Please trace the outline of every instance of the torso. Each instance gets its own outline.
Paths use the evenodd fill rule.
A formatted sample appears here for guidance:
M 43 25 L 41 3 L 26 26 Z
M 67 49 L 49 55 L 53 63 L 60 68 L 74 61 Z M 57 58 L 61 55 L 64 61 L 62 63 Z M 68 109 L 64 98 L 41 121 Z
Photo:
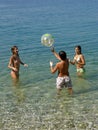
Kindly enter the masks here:
M 14 66 L 17 70 L 18 71 L 19 71 L 20 65 L 20 61 L 19 56 L 14 55 L 12 56 L 12 60 L 13 68 Z
M 76 67 L 79 68 L 83 68 L 84 65 L 77 64 L 79 63 L 77 62 L 82 62 L 81 57 L 84 55 L 80 54 L 76 54 L 74 58 L 74 59 L 76 62 Z
M 62 61 L 58 63 L 58 72 L 59 72 L 58 76 L 61 77 L 65 76 L 69 76 L 68 67 L 69 69 L 69 63 L 67 59 L 66 61 Z

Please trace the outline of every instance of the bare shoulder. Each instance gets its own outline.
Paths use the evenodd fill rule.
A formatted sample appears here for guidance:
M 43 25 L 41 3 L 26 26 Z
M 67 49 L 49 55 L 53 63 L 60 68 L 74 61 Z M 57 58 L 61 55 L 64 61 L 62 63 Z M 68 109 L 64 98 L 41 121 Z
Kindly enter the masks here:
M 82 54 L 79 56 L 82 58 L 84 58 L 84 55 Z
M 12 61 L 16 58 L 13 54 L 11 57 L 10 57 L 11 62 Z
M 61 65 L 61 62 L 58 62 L 56 65 L 57 67 Z
M 12 60 L 14 58 L 13 54 L 10 58 Z

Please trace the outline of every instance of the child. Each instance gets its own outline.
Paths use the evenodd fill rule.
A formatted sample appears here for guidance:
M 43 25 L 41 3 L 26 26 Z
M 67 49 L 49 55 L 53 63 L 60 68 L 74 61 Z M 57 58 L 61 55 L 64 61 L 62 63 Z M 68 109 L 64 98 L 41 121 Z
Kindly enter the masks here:
M 72 83 L 70 78 L 68 68 L 69 70 L 69 62 L 66 55 L 66 52 L 62 51 L 59 52 L 59 54 L 56 53 L 54 49 L 53 47 L 52 50 L 51 50 L 56 57 L 61 61 L 59 62 L 53 67 L 53 62 L 50 61 L 50 67 L 51 73 L 56 73 L 54 72 L 58 71 L 58 76 L 56 80 L 57 93 L 60 94 L 60 92 L 64 86 L 67 87 L 68 87 L 69 94 L 73 95 L 72 94 L 73 92 L 72 87 Z
M 11 70 L 11 75 L 12 79 L 15 79 L 13 80 L 18 81 L 19 77 L 19 72 L 20 64 L 25 65 L 23 66 L 28 66 L 28 65 L 23 63 L 20 58 L 18 52 L 18 47 L 17 46 L 13 46 L 11 49 L 12 55 L 10 58 L 8 66 L 8 68 L 12 69 Z
M 81 46 L 79 45 L 75 47 L 75 55 L 73 61 L 69 60 L 70 63 L 74 65 L 76 65 L 77 73 L 78 76 L 82 76 L 85 71 L 84 64 L 85 66 L 85 60 L 84 56 L 81 51 Z

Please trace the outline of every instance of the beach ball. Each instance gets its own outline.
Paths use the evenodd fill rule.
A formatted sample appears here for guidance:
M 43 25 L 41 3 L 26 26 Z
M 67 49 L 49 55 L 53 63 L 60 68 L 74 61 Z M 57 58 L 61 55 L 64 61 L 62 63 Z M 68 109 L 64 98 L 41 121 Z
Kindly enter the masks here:
M 41 42 L 44 46 L 51 47 L 54 43 L 54 37 L 50 34 L 45 34 L 44 35 L 43 34 L 41 38 Z

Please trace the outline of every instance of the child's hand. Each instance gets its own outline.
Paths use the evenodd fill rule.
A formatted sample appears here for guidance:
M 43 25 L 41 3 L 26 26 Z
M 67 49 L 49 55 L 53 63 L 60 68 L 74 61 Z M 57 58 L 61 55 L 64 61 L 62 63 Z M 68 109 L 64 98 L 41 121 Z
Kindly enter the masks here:
M 26 64 L 24 64 L 24 67 L 28 67 L 28 65 Z
M 54 52 L 55 51 L 53 46 L 52 48 L 51 46 L 51 52 Z
M 18 71 L 17 68 L 13 67 L 12 70 L 14 70 L 16 73 Z
M 51 60 L 50 62 L 50 67 L 54 66 L 53 65 L 53 62 Z

